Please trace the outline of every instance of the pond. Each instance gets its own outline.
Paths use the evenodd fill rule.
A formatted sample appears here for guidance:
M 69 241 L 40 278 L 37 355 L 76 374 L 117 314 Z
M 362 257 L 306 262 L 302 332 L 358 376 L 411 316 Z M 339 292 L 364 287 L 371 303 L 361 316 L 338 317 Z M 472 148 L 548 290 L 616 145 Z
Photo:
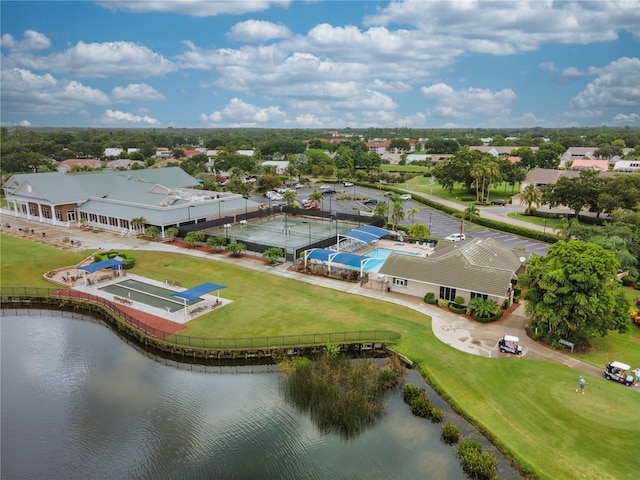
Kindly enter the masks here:
M 285 401 L 281 388 L 281 377 L 274 365 L 210 367 L 166 361 L 131 346 L 99 322 L 81 314 L 45 310 L 3 310 L 1 325 L 1 436 L 2 478 L 76 478 L 247 479 L 251 478 L 306 479 L 438 479 L 465 478 L 453 449 L 440 440 L 441 425 L 413 417 L 396 389 L 387 395 L 384 414 L 377 423 L 355 439 L 345 441 L 332 434 L 322 435 L 307 416 Z M 466 438 L 482 439 L 449 412 L 445 419 L 458 424 Z M 503 458 L 499 460 L 500 478 L 519 478 Z M 408 380 L 417 384 L 422 382 L 416 372 L 408 371 Z

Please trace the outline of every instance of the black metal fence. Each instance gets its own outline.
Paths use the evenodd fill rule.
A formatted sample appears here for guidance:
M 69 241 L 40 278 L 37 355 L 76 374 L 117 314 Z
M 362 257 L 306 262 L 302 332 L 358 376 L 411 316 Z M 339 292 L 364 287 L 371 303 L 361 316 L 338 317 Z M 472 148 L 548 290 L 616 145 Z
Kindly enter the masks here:
M 233 216 L 226 216 L 221 218 L 193 223 L 183 224 L 178 227 L 178 237 L 183 238 L 190 232 L 207 230 L 222 227 L 227 224 L 232 224 L 250 220 L 267 218 L 278 213 L 284 213 L 288 215 L 308 217 L 356 223 L 360 225 L 370 225 L 383 228 L 387 222 L 384 218 L 363 216 L 358 214 L 342 213 L 338 212 L 331 214 L 331 212 L 301 209 L 288 206 L 268 207 L 261 210 L 244 213 Z M 303 251 L 312 248 L 328 248 L 336 243 L 335 234 L 323 239 L 290 251 L 285 252 L 285 261 L 293 262 L 300 257 Z M 261 254 L 275 245 L 252 242 L 242 239 L 242 243 L 246 245 L 248 251 Z M 231 243 L 234 239 L 225 235 L 205 233 L 205 241 L 210 237 L 224 237 L 227 243 Z
M 325 345 L 329 343 L 341 344 L 364 343 L 395 343 L 401 338 L 399 333 L 387 330 L 372 330 L 345 332 L 337 332 L 255 337 L 237 338 L 210 338 L 187 336 L 161 330 L 145 323 L 127 311 L 123 310 L 119 304 L 97 296 L 71 289 L 53 289 L 29 287 L 0 287 L 0 307 L 4 308 L 19 304 L 40 303 L 45 299 L 52 299 L 85 302 L 102 306 L 119 317 L 125 322 L 146 335 L 180 347 L 185 347 L 215 350 L 240 350 L 290 348 Z

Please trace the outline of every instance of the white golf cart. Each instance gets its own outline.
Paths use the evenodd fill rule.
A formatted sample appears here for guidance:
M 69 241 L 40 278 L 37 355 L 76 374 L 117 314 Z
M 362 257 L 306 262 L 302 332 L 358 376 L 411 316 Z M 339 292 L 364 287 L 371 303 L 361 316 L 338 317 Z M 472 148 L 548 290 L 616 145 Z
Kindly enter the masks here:
M 630 373 L 631 367 L 628 365 L 618 361 L 614 361 L 607 364 L 604 370 L 604 375 L 607 380 L 612 380 L 630 386 L 634 383 L 634 377 Z
M 515 336 L 509 335 L 504 335 L 502 339 L 499 340 L 498 345 L 500 351 L 506 353 L 510 353 L 518 355 L 522 355 L 522 347 L 519 343 L 519 338 Z

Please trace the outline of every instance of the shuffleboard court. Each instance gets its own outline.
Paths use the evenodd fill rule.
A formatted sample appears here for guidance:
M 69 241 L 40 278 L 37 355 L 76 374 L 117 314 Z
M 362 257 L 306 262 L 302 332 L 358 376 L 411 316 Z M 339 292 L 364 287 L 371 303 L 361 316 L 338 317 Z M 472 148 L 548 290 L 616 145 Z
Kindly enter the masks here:
M 173 313 L 184 308 L 184 300 L 172 296 L 175 291 L 136 280 L 128 279 L 116 284 L 106 286 L 99 289 L 101 291 L 125 298 Z M 202 301 L 202 299 L 198 299 L 194 301 L 187 301 L 187 306 L 193 305 Z

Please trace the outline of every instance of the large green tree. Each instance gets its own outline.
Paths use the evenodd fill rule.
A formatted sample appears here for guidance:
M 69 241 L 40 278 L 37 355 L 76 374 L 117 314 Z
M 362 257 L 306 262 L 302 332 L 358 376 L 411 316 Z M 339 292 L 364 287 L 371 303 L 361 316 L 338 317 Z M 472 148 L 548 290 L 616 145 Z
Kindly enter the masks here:
M 559 205 L 565 205 L 573 210 L 577 219 L 580 212 L 584 207 L 588 207 L 593 211 L 600 213 L 601 209 L 598 203 L 598 196 L 604 184 L 603 176 L 602 178 L 598 171 L 590 170 L 583 170 L 577 178 L 562 177 L 555 184 L 547 185 L 543 194 L 542 203 L 555 207 Z
M 588 341 L 588 338 L 596 335 L 605 336 L 610 330 L 625 331 L 630 321 L 628 313 L 629 303 L 621 289 L 615 282 L 618 264 L 614 254 L 595 244 L 576 240 L 558 242 L 550 246 L 547 255 L 534 257 L 528 265 L 526 274 L 521 279 L 523 284 L 527 289 L 525 294 L 527 314 L 530 318 L 530 327 L 543 333 L 550 342 L 565 339 L 572 341 Z

